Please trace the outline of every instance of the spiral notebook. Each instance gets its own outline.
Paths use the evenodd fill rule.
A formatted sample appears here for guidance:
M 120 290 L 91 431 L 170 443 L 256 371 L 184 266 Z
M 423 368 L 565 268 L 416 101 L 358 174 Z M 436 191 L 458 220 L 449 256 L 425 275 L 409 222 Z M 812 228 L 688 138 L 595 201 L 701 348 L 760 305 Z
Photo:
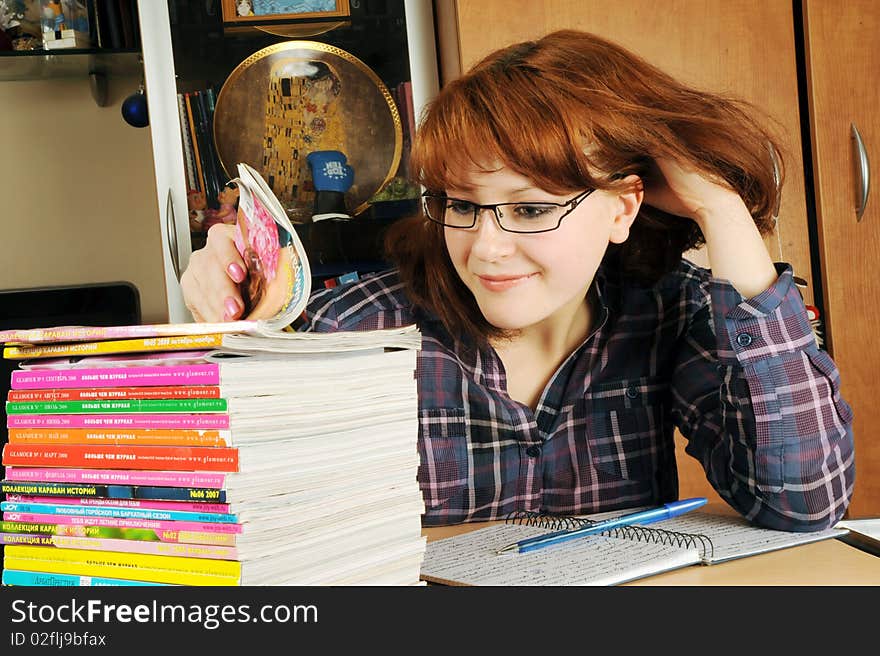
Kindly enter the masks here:
M 474 586 L 483 585 L 525 586 L 532 585 L 615 585 L 695 564 L 711 564 L 845 535 L 847 530 L 834 528 L 812 533 L 787 532 L 757 528 L 741 518 L 694 512 L 648 526 L 628 526 L 597 535 L 589 536 L 523 554 L 512 553 L 497 555 L 497 551 L 508 544 L 550 531 L 578 527 L 596 519 L 546 516 L 530 513 L 519 513 L 509 516 L 505 522 L 429 543 L 422 566 L 421 579 L 431 583 Z

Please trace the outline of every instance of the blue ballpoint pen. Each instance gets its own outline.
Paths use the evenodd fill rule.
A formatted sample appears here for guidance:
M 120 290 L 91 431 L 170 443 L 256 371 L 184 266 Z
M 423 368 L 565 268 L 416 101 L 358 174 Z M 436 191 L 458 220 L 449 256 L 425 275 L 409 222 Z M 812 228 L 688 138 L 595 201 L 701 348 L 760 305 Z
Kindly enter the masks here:
M 707 498 L 698 497 L 667 503 L 660 507 L 636 512 L 605 520 L 578 528 L 558 531 L 539 536 L 528 538 L 506 546 L 495 553 L 499 554 L 511 552 L 524 553 L 585 536 L 601 533 L 621 526 L 640 525 L 661 521 L 693 510 L 707 503 Z

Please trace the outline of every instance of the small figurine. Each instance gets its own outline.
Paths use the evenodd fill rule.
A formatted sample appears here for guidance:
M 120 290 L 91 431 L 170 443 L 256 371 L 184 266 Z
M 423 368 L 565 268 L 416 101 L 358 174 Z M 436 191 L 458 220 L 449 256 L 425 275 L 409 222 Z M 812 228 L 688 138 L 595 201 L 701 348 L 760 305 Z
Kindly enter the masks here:
M 201 232 L 207 230 L 203 225 L 205 217 L 205 211 L 207 207 L 205 193 L 194 190 L 189 190 L 187 194 L 188 215 L 190 228 L 192 232 Z
M 351 214 L 346 205 L 345 194 L 351 187 L 354 181 L 354 169 L 346 163 L 346 154 L 336 150 L 312 151 L 306 158 L 311 172 L 315 190 L 314 212 L 312 218 L 313 222 L 331 218 L 351 219 Z
M 238 16 L 253 16 L 254 14 L 252 7 L 252 0 L 236 0 L 236 12 Z
M 202 223 L 202 228 L 205 232 L 213 225 L 217 223 L 232 224 L 236 223 L 236 205 L 239 195 L 239 191 L 236 187 L 226 186 L 220 192 L 218 198 L 220 205 L 219 209 L 207 208 L 204 211 L 204 217 Z

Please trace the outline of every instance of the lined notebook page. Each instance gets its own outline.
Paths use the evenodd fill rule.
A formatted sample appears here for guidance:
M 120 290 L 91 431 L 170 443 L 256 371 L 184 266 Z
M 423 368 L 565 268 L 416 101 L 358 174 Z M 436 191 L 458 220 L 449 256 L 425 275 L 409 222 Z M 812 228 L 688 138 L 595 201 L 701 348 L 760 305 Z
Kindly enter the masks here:
M 823 531 L 807 533 L 778 531 L 760 528 L 749 524 L 743 517 L 714 515 L 700 512 L 694 512 L 653 524 L 650 527 L 691 534 L 703 534 L 710 538 L 715 549 L 711 557 L 707 554 L 706 563 L 711 564 L 758 554 L 807 543 L 838 537 L 848 531 L 839 529 L 828 529 Z
M 499 524 L 428 543 L 420 577 L 426 581 L 451 585 L 551 586 L 556 585 L 613 585 L 701 562 L 698 550 L 598 536 L 591 536 L 527 553 L 497 555 L 496 551 L 513 542 L 547 532 L 546 528 L 509 524 Z

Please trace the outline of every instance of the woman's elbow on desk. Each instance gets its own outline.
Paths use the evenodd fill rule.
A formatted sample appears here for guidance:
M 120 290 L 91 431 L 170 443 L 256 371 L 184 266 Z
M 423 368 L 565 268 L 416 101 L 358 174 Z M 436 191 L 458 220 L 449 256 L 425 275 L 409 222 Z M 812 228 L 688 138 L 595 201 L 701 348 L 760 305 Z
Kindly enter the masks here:
M 824 476 L 809 482 L 786 483 L 779 492 L 759 492 L 750 508 L 733 506 L 753 523 L 760 527 L 778 530 L 801 532 L 814 532 L 832 527 L 843 518 L 852 496 L 854 480 L 854 463 L 851 450 L 847 461 L 836 460 L 835 468 L 823 467 Z

